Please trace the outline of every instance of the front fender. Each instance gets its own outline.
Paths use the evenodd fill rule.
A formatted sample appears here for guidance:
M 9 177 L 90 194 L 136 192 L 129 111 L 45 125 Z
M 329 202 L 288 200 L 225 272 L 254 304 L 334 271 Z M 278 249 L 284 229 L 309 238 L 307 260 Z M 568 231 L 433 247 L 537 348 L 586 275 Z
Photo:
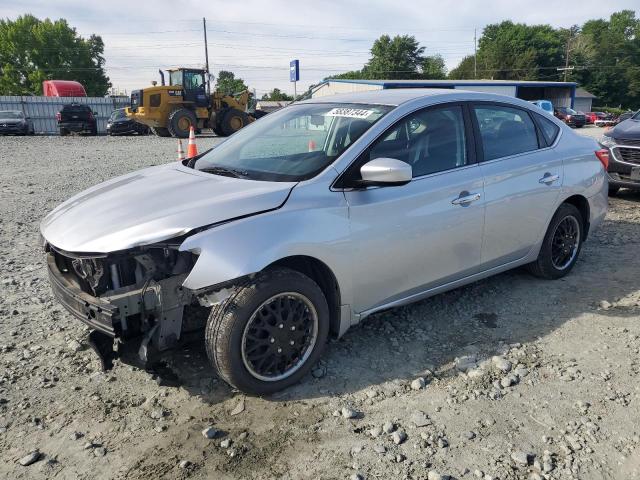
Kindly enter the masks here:
M 283 258 L 296 255 L 303 255 L 315 258 L 323 262 L 332 270 L 339 284 L 343 304 L 351 304 L 350 256 L 348 210 L 343 193 L 324 190 L 321 202 L 310 200 L 296 208 L 291 205 L 297 203 L 295 193 L 281 209 L 216 226 L 187 238 L 180 247 L 180 251 L 189 251 L 199 255 L 197 262 L 183 284 L 186 289 L 198 290 L 258 272 L 273 263 Z M 331 205 L 327 206 L 327 197 Z

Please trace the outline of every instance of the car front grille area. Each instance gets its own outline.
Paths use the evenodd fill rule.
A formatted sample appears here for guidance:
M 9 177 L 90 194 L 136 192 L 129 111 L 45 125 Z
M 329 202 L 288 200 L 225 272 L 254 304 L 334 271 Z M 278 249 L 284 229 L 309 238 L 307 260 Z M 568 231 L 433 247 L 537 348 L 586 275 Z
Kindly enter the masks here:
M 139 287 L 150 281 L 160 281 L 170 277 L 187 273 L 193 268 L 198 255 L 187 252 L 179 252 L 176 248 L 158 247 L 149 247 L 97 257 L 75 256 L 48 246 L 49 255 L 53 255 L 59 271 L 86 293 L 96 297 L 109 295 L 111 291 L 123 289 L 130 287 Z
M 133 257 L 125 257 L 111 259 L 105 258 L 75 258 L 66 256 L 54 250 L 52 250 L 58 268 L 61 273 L 71 276 L 83 291 L 93 296 L 98 297 L 108 291 L 136 284 L 136 273 L 137 263 Z
M 615 157 L 621 161 L 640 165 L 640 147 L 635 148 L 623 147 L 615 147 Z
M 617 139 L 615 140 L 618 145 L 625 146 L 635 146 L 640 147 L 640 139 Z

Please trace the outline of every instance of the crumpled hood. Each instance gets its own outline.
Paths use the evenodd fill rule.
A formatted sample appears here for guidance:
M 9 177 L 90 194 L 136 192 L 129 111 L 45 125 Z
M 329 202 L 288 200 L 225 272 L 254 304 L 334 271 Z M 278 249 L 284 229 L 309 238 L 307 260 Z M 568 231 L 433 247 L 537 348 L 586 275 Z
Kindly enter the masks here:
M 199 172 L 177 163 L 149 168 L 118 177 L 92 187 L 76 195 L 60 205 L 45 217 L 40 226 L 41 232 L 46 241 L 57 248 L 72 252 L 85 252 L 106 253 L 166 240 L 186 233 L 193 229 L 234 218 L 277 208 L 284 203 L 295 182 L 266 182 L 240 179 Z
M 628 119 L 615 126 L 610 132 L 609 135 L 614 138 L 617 139 L 640 140 L 640 120 Z

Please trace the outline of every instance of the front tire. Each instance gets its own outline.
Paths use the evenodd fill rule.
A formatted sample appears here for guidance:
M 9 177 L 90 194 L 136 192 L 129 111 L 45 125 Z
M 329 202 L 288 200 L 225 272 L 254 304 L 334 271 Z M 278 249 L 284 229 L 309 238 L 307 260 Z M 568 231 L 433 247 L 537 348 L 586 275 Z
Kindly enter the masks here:
M 232 386 L 250 394 L 262 395 L 274 393 L 298 382 L 312 367 L 322 354 L 329 333 L 329 311 L 326 299 L 320 288 L 313 280 L 299 272 L 285 268 L 264 271 L 234 289 L 231 295 L 219 305 L 214 306 L 208 319 L 205 335 L 207 355 L 222 379 Z
M 584 220 L 579 210 L 573 205 L 565 203 L 558 208 L 549 225 L 542 244 L 539 255 L 536 261 L 528 265 L 529 271 L 536 276 L 547 279 L 557 279 L 565 276 L 572 270 L 578 258 L 584 238 Z
M 220 129 L 225 137 L 231 135 L 245 126 L 249 123 L 249 118 L 247 114 L 237 109 L 231 108 L 225 112 L 222 118 L 220 125 Z
M 609 186 L 608 191 L 608 195 L 611 196 L 615 196 L 619 193 L 620 187 L 616 186 Z
M 185 108 L 180 108 L 171 112 L 168 119 L 168 130 L 173 137 L 180 138 L 189 138 L 190 127 L 197 128 L 197 120 L 195 115 L 192 111 Z

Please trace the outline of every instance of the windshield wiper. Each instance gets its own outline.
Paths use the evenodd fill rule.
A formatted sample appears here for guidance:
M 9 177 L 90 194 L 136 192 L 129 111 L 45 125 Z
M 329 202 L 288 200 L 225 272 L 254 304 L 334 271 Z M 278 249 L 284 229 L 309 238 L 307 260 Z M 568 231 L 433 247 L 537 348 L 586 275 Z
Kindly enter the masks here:
M 247 176 L 249 172 L 243 171 L 221 166 L 213 166 L 200 169 L 199 170 L 203 172 L 232 177 L 237 178 L 242 178 Z

